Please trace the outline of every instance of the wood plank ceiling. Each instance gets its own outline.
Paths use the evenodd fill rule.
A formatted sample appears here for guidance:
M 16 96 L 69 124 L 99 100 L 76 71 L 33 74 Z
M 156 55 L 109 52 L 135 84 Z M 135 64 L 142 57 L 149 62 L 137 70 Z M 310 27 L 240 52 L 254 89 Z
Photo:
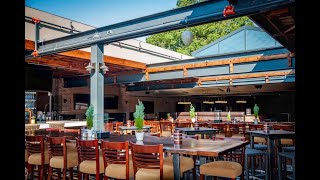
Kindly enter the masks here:
M 46 66 L 50 67 L 53 72 L 54 77 L 64 77 L 82 75 L 87 75 L 90 73 L 84 69 L 89 64 L 90 60 L 91 53 L 89 52 L 79 50 L 70 51 L 56 54 L 53 54 L 41 57 L 37 57 L 29 59 L 25 59 L 25 63 L 37 65 Z M 129 60 L 113 57 L 108 56 L 104 56 L 104 61 L 108 67 L 110 71 L 105 76 L 115 76 L 125 74 L 133 74 L 140 73 L 146 69 L 146 64 Z M 34 42 L 29 40 L 25 40 L 25 50 L 31 53 L 34 49 Z

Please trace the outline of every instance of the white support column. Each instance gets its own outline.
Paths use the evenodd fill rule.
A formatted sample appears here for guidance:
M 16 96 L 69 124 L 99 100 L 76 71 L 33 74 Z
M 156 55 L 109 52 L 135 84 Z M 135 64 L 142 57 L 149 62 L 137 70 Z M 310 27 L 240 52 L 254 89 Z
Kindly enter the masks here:
M 104 45 L 102 44 L 96 44 L 91 46 L 91 62 L 94 66 L 94 70 L 91 71 L 90 80 L 90 103 L 94 106 L 94 111 L 93 130 L 104 131 L 104 75 L 102 71 L 101 69 L 100 71 L 100 64 L 103 63 L 104 51 Z

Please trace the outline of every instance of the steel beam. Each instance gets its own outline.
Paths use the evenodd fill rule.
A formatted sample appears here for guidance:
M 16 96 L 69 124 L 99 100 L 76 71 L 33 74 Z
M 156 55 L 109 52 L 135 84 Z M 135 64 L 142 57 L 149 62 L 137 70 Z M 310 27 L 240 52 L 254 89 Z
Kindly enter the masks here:
M 214 87 L 229 86 L 229 81 L 227 76 L 225 76 L 226 78 L 221 80 L 213 81 L 215 80 L 201 82 L 201 86 L 198 86 L 197 83 L 172 84 L 158 84 L 150 86 L 151 87 L 145 86 L 132 86 L 127 88 L 128 91 L 141 91 L 152 90 L 171 89 L 192 88 Z M 270 74 L 269 77 L 269 82 L 267 83 L 282 83 L 295 82 L 295 76 L 294 72 L 286 71 L 279 71 L 279 74 L 271 75 L 275 72 L 265 72 L 261 74 Z M 259 77 L 259 73 L 254 73 L 256 74 L 251 74 L 254 76 L 248 76 L 248 78 L 233 78 L 232 83 L 233 86 L 239 85 L 260 84 L 265 84 L 265 78 L 263 77 Z M 285 72 L 289 73 L 286 75 L 282 75 L 280 74 L 285 74 Z M 209 77 L 213 79 L 216 77 L 214 76 L 213 77 Z M 249 75 L 247 74 L 243 74 L 243 76 Z M 217 79 L 219 78 L 218 76 Z
M 200 3 L 155 14 L 127 21 L 87 31 L 72 35 L 51 40 L 38 44 L 38 55 L 45 55 L 77 49 L 85 48 L 97 43 L 104 44 L 130 39 L 153 34 L 192 26 L 238 17 L 253 14 L 279 9 L 290 5 L 294 3 L 294 0 L 241 0 L 235 7 L 237 14 L 224 17 L 222 13 L 226 5 L 228 5 L 228 1 L 224 0 L 215 0 L 211 1 L 207 1 Z
M 100 71 L 100 63 L 103 63 L 104 52 L 104 48 L 103 44 L 96 44 L 91 46 L 91 63 L 94 64 L 94 70 L 91 71 L 90 78 L 90 104 L 92 104 L 94 108 L 94 110 L 93 129 L 101 131 L 104 130 L 104 124 L 103 126 L 104 120 L 104 76 L 103 72 Z
M 183 75 L 183 71 L 173 71 L 161 72 L 149 74 L 149 79 L 147 80 L 144 74 L 125 75 L 121 76 L 117 76 L 117 83 L 119 83 L 144 82 L 162 80 L 175 79 L 195 77 L 215 76 L 218 75 L 230 75 L 229 70 L 229 65 L 224 65 L 220 66 L 217 66 L 201 68 L 188 69 L 188 75 L 186 76 Z M 287 58 L 283 58 L 285 59 L 280 59 L 265 61 L 252 62 L 248 63 L 243 63 L 235 64 L 233 74 L 251 73 L 258 72 L 269 71 L 282 70 L 286 70 L 295 69 L 295 57 L 292 61 L 293 63 L 292 67 L 288 67 L 288 63 Z M 113 83 L 113 77 L 106 77 L 104 83 L 109 84 Z

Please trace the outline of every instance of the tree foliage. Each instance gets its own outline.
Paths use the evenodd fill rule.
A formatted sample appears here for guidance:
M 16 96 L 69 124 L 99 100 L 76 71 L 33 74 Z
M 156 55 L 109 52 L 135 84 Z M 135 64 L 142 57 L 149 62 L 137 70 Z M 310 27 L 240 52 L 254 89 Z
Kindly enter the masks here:
M 86 116 L 86 118 L 87 128 L 90 129 L 93 127 L 94 110 L 94 107 L 91 103 L 85 114 Z
M 136 129 L 141 131 L 143 129 L 144 119 L 145 113 L 144 115 L 144 110 L 145 108 L 143 104 L 140 100 L 138 100 L 138 104 L 136 106 L 136 110 L 133 115 L 134 116 L 135 126 L 138 128 Z
M 254 117 L 257 118 L 258 117 L 260 108 L 259 107 L 256 103 L 253 109 L 254 113 Z
M 196 115 L 194 106 L 193 106 L 191 103 L 190 108 L 189 114 L 190 112 L 190 118 L 195 118 Z
M 253 22 L 247 17 L 238 17 L 240 18 L 235 18 L 227 20 L 216 22 L 201 25 L 192 27 L 189 27 L 177 30 L 170 31 L 152 35 L 146 38 L 146 42 L 154 45 L 184 54 L 189 55 L 194 51 L 212 42 L 221 37 L 226 35 L 231 32 L 245 25 L 253 26 Z M 189 46 L 185 46 L 182 42 L 181 37 L 182 32 L 186 30 L 188 29 L 193 33 L 194 37 L 192 42 Z M 205 1 L 203 0 L 177 0 L 177 7 L 182 7 L 190 5 L 198 2 Z

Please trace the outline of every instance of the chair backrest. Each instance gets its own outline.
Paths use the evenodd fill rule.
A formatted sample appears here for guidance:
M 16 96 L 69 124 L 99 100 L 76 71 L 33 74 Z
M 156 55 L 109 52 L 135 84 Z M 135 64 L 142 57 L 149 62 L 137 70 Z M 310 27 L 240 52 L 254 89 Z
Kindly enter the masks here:
M 126 179 L 129 179 L 129 142 L 113 142 L 103 141 L 102 139 L 101 144 L 102 152 L 103 156 L 104 164 L 105 169 L 109 164 L 125 164 L 126 166 Z
M 124 125 L 123 122 L 116 122 L 115 127 L 116 127 L 116 131 L 119 132 L 120 131 L 119 126 L 123 126 Z
M 58 128 L 47 128 L 46 131 L 46 135 L 50 137 L 59 137 L 60 135 L 60 129 Z
M 60 132 L 60 136 L 62 136 L 66 137 L 66 139 L 76 140 L 74 139 L 78 138 L 82 138 L 80 136 L 80 129 L 64 129 L 63 132 Z
M 100 173 L 99 158 L 99 148 L 98 139 L 92 140 L 84 140 L 78 139 L 75 141 L 77 141 L 78 159 L 79 167 L 81 163 L 82 162 L 88 160 L 95 161 L 96 163 L 96 174 L 98 177 Z
M 164 131 L 168 126 L 172 134 L 173 130 L 173 123 L 171 121 L 163 120 L 164 121 L 160 121 L 159 124 L 160 128 L 159 126 L 160 130 L 160 135 L 162 136 L 163 131 Z
M 33 154 L 38 153 L 42 154 L 41 155 L 41 165 L 44 165 L 44 158 L 45 160 L 44 153 L 44 141 L 45 137 L 40 135 L 41 136 L 25 136 L 26 145 L 27 155 L 28 157 Z
M 67 150 L 66 141 L 66 137 L 48 137 L 48 141 L 49 159 L 50 159 L 55 156 L 63 156 L 64 160 L 64 169 L 67 169 Z
M 222 154 L 222 157 L 227 161 L 234 161 L 240 163 L 243 167 L 244 165 L 244 160 L 245 152 L 245 148 L 248 143 L 248 142 L 241 145 L 241 146 L 228 151 Z M 245 141 L 244 139 L 232 138 L 225 138 L 222 140 L 229 141 Z
M 111 132 L 115 131 L 113 129 L 113 123 L 105 123 L 105 131 Z
M 293 124 L 273 124 L 272 126 L 274 130 L 279 130 L 294 131 L 295 129 L 295 128 Z
M 163 178 L 163 144 L 155 145 L 140 145 L 130 142 L 130 145 L 132 153 L 132 157 L 134 169 L 134 175 L 136 175 L 136 173 L 139 168 L 152 169 L 160 169 L 160 180 L 164 179 Z
M 249 124 L 249 130 L 263 130 L 264 126 L 263 124 Z
M 65 129 L 64 128 L 65 123 L 50 123 L 49 126 L 49 128 L 58 128 L 60 131 Z
M 177 127 L 180 128 L 186 127 L 189 128 L 191 127 L 192 123 L 190 120 L 182 120 L 177 122 Z

